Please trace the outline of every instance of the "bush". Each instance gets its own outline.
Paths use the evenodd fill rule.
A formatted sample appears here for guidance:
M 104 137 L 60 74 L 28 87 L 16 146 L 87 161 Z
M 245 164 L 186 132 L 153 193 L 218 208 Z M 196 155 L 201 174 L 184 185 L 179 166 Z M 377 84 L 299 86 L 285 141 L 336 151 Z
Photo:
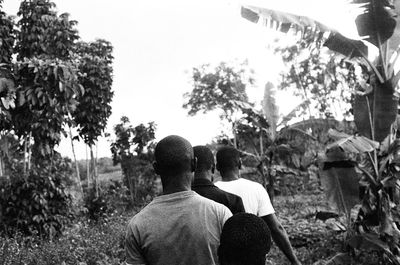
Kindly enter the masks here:
M 129 194 L 129 190 L 125 187 L 121 181 L 111 180 L 108 182 L 100 182 L 99 194 L 96 198 L 95 190 L 93 189 L 87 190 L 84 201 L 88 216 L 92 220 L 98 221 L 101 219 L 124 212 L 128 209 L 130 209 L 134 206 Z
M 24 264 L 31 265 L 48 265 L 57 264 L 74 265 L 78 264 L 85 265 L 104 265 L 108 264 L 113 265 L 121 264 L 125 258 L 124 243 L 125 230 L 127 222 L 127 218 L 118 216 L 97 223 L 94 225 L 90 225 L 86 222 L 81 222 L 76 224 L 70 229 L 65 231 L 63 236 L 53 241 L 42 241 L 38 244 L 38 240 L 33 237 L 29 238 L 19 236 L 12 238 L 0 238 L 0 265 Z
M 0 192 L 0 221 L 1 225 L 0 230 L 7 234 L 12 234 L 19 231 L 26 235 L 33 235 L 37 234 L 41 236 L 52 238 L 60 234 L 64 226 L 72 216 L 72 212 L 70 206 L 71 200 L 71 196 L 65 192 L 65 182 L 69 177 L 70 172 L 67 164 L 57 163 L 53 163 L 53 167 L 48 167 L 38 166 L 32 169 L 26 177 L 20 171 L 15 171 L 8 180 L 4 180 Z

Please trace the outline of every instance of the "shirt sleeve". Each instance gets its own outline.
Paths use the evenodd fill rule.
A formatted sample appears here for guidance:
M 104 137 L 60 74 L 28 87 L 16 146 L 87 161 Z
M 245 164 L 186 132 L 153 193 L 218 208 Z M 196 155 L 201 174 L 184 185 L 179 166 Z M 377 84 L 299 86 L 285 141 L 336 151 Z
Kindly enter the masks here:
M 259 185 L 258 192 L 256 193 L 258 198 L 257 197 L 258 203 L 258 211 L 257 215 L 260 217 L 276 213 L 271 203 L 270 198 L 267 192 L 263 186 Z
M 234 214 L 238 213 L 245 212 L 244 206 L 241 197 L 237 196 L 236 195 L 235 204 L 234 202 L 235 208 L 235 212 L 231 212 Z
M 227 220 L 228 219 L 232 216 L 232 214 L 230 210 L 226 207 L 222 205 L 220 205 L 224 207 L 221 207 L 222 209 L 221 215 L 222 225 L 223 226 Z
M 137 238 L 138 238 L 137 231 L 133 224 L 130 223 L 127 228 L 127 230 L 125 238 L 125 245 L 126 261 L 126 265 L 146 265 L 146 263 L 144 257 L 143 257 L 141 248 L 138 243 Z

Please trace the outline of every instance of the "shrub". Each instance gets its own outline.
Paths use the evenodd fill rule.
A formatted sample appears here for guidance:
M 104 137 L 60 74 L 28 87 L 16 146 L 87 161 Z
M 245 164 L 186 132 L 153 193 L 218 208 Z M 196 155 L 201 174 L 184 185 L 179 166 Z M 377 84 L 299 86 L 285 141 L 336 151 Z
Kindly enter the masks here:
M 86 222 L 81 222 L 74 225 L 71 229 L 67 229 L 62 237 L 52 241 L 39 241 L 33 237 L 22 237 L 19 235 L 13 238 L 0 238 L 0 265 L 24 264 L 31 265 L 47 265 L 58 264 L 73 265 L 77 264 L 88 265 L 104 265 L 108 264 L 113 265 L 121 264 L 125 258 L 124 243 L 125 230 L 127 222 L 127 218 L 119 216 L 107 219 L 102 222 L 98 222 L 94 225 L 90 225 Z
M 107 217 L 120 214 L 126 211 L 135 207 L 140 207 L 142 203 L 146 203 L 149 201 L 141 201 L 135 205 L 130 196 L 129 191 L 125 185 L 120 181 L 115 180 L 111 180 L 108 182 L 101 182 L 100 184 L 99 195 L 96 197 L 95 191 L 92 189 L 87 192 L 85 198 L 85 205 L 84 205 L 87 210 L 88 217 L 92 220 L 98 221 Z M 140 188 L 144 186 L 139 184 L 139 189 L 142 193 L 146 192 L 146 188 Z
M 0 195 L 1 222 L 0 231 L 10 234 L 19 231 L 26 235 L 32 235 L 37 234 L 41 236 L 52 238 L 60 234 L 64 226 L 72 215 L 70 207 L 71 197 L 65 190 L 65 180 L 68 179 L 70 172 L 67 164 L 59 163 L 53 163 L 52 167 L 35 166 L 26 177 L 19 171 L 14 171 L 9 180 L 4 180 Z

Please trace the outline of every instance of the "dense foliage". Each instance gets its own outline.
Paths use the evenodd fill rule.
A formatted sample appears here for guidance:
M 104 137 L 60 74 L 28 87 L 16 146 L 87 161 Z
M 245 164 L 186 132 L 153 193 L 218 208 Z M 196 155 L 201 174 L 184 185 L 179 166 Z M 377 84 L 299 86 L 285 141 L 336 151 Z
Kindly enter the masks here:
M 88 145 L 92 146 L 105 129 L 108 118 L 111 114 L 111 108 L 110 104 L 114 93 L 111 90 L 113 78 L 112 60 L 113 60 L 112 52 L 113 48 L 110 42 L 100 39 L 90 43 L 80 42 L 77 44 L 76 51 L 79 56 L 79 72 L 82 74 L 79 78 L 79 82 L 84 88 L 85 92 L 84 96 L 79 102 L 73 114 L 74 120 L 78 126 L 79 134 Z
M 399 17 L 399 4 L 395 1 L 353 0 L 355 7 L 362 3 L 363 9 L 355 20 L 359 35 L 364 37 L 364 41 L 348 39 L 335 30 L 309 18 L 274 10 L 252 7 L 242 8 L 242 15 L 254 22 L 258 21 L 261 14 L 267 14 L 267 21 L 277 20 L 278 24 L 285 25 L 285 31 L 299 31 L 303 33 L 311 28 L 321 36 L 326 32 L 330 34 L 324 41 L 325 46 L 359 64 L 365 74 L 353 88 L 354 99 L 352 107 L 358 134 L 351 135 L 332 130 L 328 132 L 334 142 L 326 146 L 326 150 L 320 157 L 321 172 L 328 199 L 338 212 L 344 214 L 347 233 L 345 244 L 348 252 L 336 254 L 327 264 L 351 264 L 351 257 L 357 251 L 377 251 L 383 261 L 388 264 L 400 264 L 400 229 L 400 221 L 398 217 L 399 198 L 397 149 L 398 151 L 398 114 L 399 96 L 397 91 L 400 74 L 394 67 L 398 60 L 398 48 L 400 44 Z M 368 58 L 369 49 L 364 42 L 368 42 L 378 50 L 377 58 L 372 61 Z M 352 216 L 352 208 L 360 204 L 356 217 Z M 356 194 L 360 188 L 360 200 Z M 299 80 L 298 86 L 305 89 Z M 311 85 L 315 84 L 309 79 Z M 306 68 L 307 64 L 301 66 Z M 318 88 L 322 90 L 326 87 Z
M 59 157 L 53 160 L 53 165 L 40 164 L 31 169 L 28 176 L 24 175 L 21 169 L 14 171 L 11 179 L 0 179 L 1 183 L 0 196 L 0 222 L 1 220 L 0 232 L 11 235 L 18 231 L 26 235 L 35 235 L 52 238 L 61 234 L 65 224 L 67 224 L 73 213 L 71 206 L 71 197 L 66 191 L 66 186 L 72 173 L 70 160 Z
M 70 20 L 68 13 L 58 14 L 54 3 L 49 0 L 25 0 L 21 2 L 15 21 L 3 13 L 0 0 L 0 35 L 2 37 L 0 49 L 0 178 L 2 185 L 0 200 L 3 232 L 10 234 L 17 230 L 27 234 L 38 234 L 42 236 L 52 238 L 62 232 L 64 224 L 70 216 L 72 210 L 69 192 L 65 191 L 65 185 L 72 185 L 70 161 L 65 161 L 53 150 L 60 142 L 66 126 L 72 127 L 77 126 L 81 136 L 88 144 L 93 145 L 97 138 L 103 131 L 111 111 L 110 105 L 113 94 L 111 90 L 112 80 L 112 44 L 105 40 L 98 40 L 92 43 L 78 42 L 77 21 Z
M 323 47 L 324 34 L 307 27 L 301 39 L 298 39 L 295 43 L 288 46 L 282 46 L 282 42 L 277 42 L 278 47 L 274 50 L 281 55 L 286 68 L 281 75 L 282 78 L 278 88 L 289 91 L 295 95 L 309 101 L 309 104 L 303 106 L 301 113 L 306 116 L 312 116 L 318 118 L 334 118 L 341 119 L 343 118 L 352 119 L 352 109 L 351 104 L 354 99 L 354 95 L 352 92 L 358 86 L 357 77 L 361 79 L 363 68 L 356 64 L 339 56 L 325 47 Z
M 123 116 L 120 123 L 114 126 L 115 138 L 111 144 L 111 150 L 113 157 L 113 161 L 115 165 L 120 163 L 124 177 L 124 181 L 131 193 L 132 201 L 136 202 L 137 200 L 142 201 L 149 197 L 154 196 L 157 192 L 156 176 L 153 171 L 152 164 L 154 154 L 155 142 L 155 134 L 156 126 L 154 122 L 150 122 L 146 125 L 140 124 L 134 127 L 131 125 L 129 119 L 125 116 Z

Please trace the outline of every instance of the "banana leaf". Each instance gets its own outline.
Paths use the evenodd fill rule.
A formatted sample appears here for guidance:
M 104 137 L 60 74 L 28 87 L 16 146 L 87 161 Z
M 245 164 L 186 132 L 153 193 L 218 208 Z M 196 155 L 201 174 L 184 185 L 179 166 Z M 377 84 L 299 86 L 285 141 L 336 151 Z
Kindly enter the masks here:
M 320 32 L 330 32 L 330 35 L 324 44 L 325 46 L 350 58 L 359 57 L 366 57 L 368 53 L 367 46 L 361 41 L 348 38 L 339 33 L 334 29 L 329 27 L 318 21 L 306 16 L 302 16 L 263 7 L 247 6 L 243 6 L 241 12 L 242 17 L 252 22 L 257 23 L 261 19 L 265 20 L 265 25 L 279 25 L 276 29 L 286 33 L 292 28 L 298 31 L 304 32 L 308 27 Z
M 339 212 L 344 214 L 347 216 L 349 215 L 352 208 L 359 202 L 358 193 L 358 176 L 356 172 L 354 167 L 331 167 L 330 169 L 321 171 L 321 181 L 324 187 L 328 202 L 331 207 L 335 209 Z
M 366 56 L 368 53 L 368 47 L 361 41 L 357 40 L 353 40 L 345 37 L 341 34 L 337 32 L 333 32 L 333 34 L 332 32 L 326 41 L 325 40 L 324 46 L 328 47 L 331 50 L 342 54 L 351 59 L 353 58 Z
M 310 100 L 308 99 L 306 99 L 298 105 L 293 109 L 286 115 L 282 118 L 282 120 L 278 126 L 286 126 L 289 121 L 296 117 L 297 117 L 297 112 L 306 108 L 310 105 Z
M 356 95 L 353 106 L 355 123 L 359 133 L 366 137 L 379 142 L 383 141 L 390 132 L 391 125 L 396 119 L 397 113 L 398 97 L 394 95 L 390 84 L 387 82 L 383 84 L 376 82 L 374 91 L 368 95 Z
M 394 51 L 399 47 L 400 41 L 400 1 L 396 0 L 398 1 L 394 1 L 394 12 L 395 12 L 397 16 L 395 17 L 396 21 L 396 26 L 394 30 L 394 32 L 392 36 L 389 40 L 389 47 L 390 51 Z
M 346 216 L 350 216 L 351 209 L 359 202 L 358 193 L 358 189 L 359 185 L 358 180 L 358 175 L 353 164 L 349 161 L 345 152 L 339 148 L 329 150 L 331 151 L 326 152 L 326 157 L 320 159 L 322 166 L 321 171 L 321 179 L 327 198 L 329 205 L 340 213 L 344 213 Z
M 263 105 L 263 110 L 264 114 L 267 119 L 269 125 L 270 125 L 269 129 L 271 136 L 272 140 L 274 140 L 276 136 L 277 130 L 277 124 L 279 117 L 279 109 L 276 103 L 275 96 L 274 86 L 272 83 L 268 82 L 265 86 L 264 97 L 262 105 Z
M 343 151 L 353 153 L 360 153 L 371 152 L 379 147 L 379 143 L 371 140 L 363 136 L 354 136 L 346 134 L 342 132 L 337 131 L 333 129 L 328 130 L 328 134 L 331 138 L 336 139 L 336 142 L 328 145 L 326 149 L 329 150 L 335 147 L 340 147 Z
M 394 10 L 394 6 L 390 2 L 392 1 L 372 0 L 353 0 L 353 3 L 358 4 L 362 4 L 365 9 L 363 13 L 357 16 L 355 21 L 359 35 L 362 37 L 366 37 L 367 41 L 379 48 L 382 44 L 386 42 L 393 34 L 396 27 L 396 14 Z

